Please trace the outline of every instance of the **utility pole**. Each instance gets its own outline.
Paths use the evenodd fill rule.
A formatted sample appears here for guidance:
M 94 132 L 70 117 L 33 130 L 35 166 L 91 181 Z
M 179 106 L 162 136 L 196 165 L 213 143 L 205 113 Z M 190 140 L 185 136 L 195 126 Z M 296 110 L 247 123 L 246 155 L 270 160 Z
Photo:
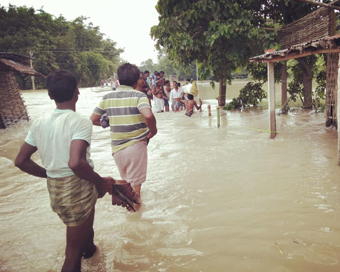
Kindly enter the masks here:
M 32 57 L 33 59 L 33 54 L 31 50 L 30 50 L 29 54 L 30 58 L 30 66 L 33 70 L 33 62 Z M 35 77 L 33 76 L 31 76 L 32 85 L 32 89 L 35 90 Z
M 196 80 L 198 83 L 198 68 L 197 59 L 196 62 Z

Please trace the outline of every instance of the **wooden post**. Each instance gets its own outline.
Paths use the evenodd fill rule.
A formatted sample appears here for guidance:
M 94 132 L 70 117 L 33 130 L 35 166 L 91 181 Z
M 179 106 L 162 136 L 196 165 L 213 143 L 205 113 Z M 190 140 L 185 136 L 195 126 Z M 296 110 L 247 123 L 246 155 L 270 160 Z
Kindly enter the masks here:
M 219 129 L 220 125 L 220 113 L 219 109 L 220 111 L 219 107 L 219 105 L 216 109 L 217 121 L 217 126 Z
M 281 70 L 282 76 L 281 94 L 281 107 L 283 107 L 287 101 L 287 71 L 286 60 L 282 66 L 282 72 Z
M 276 106 L 275 87 L 274 68 L 274 63 L 270 62 L 268 64 L 267 62 L 268 80 L 268 104 L 270 115 L 270 127 L 269 125 L 270 133 L 270 138 L 273 139 L 275 138 L 277 134 L 276 129 Z
M 339 57 L 338 73 L 337 80 L 338 84 L 337 85 L 337 118 L 337 123 L 338 141 L 337 147 L 338 149 L 338 165 L 340 165 L 340 139 L 339 135 L 340 121 L 340 93 L 339 89 L 340 85 L 340 59 Z
M 32 54 L 31 49 L 29 53 L 30 57 L 30 66 L 33 70 L 33 62 L 32 60 L 33 56 L 33 52 Z M 37 89 L 35 87 L 35 77 L 33 76 L 31 76 L 32 86 L 32 90 L 33 90 Z

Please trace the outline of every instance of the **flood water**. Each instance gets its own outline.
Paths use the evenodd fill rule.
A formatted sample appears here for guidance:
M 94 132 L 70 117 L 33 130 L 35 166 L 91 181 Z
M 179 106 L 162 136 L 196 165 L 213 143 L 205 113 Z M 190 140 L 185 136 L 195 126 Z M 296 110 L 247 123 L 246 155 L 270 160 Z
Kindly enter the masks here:
M 204 103 L 202 113 L 197 112 L 190 118 L 181 113 L 172 112 L 156 114 L 158 133 L 150 142 L 148 151 L 149 159 L 147 180 L 142 187 L 143 205 L 139 213 L 130 213 L 120 207 L 112 206 L 108 195 L 97 201 L 94 227 L 95 231 L 95 242 L 99 247 L 99 252 L 91 259 L 82 262 L 82 271 L 95 272 L 151 271 L 168 272 L 202 271 L 207 272 L 244 272 L 340 272 L 340 170 L 337 157 L 337 132 L 331 128 L 326 128 L 324 114 L 297 110 L 287 115 L 277 116 L 277 138 L 270 141 L 268 132 L 269 120 L 268 110 L 221 111 L 221 127 L 217 127 L 216 109 L 217 101 L 207 94 L 199 91 Z M 13 161 L 28 131 L 30 123 L 23 122 L 0 132 L 0 271 L 60 271 L 64 259 L 65 239 L 65 227 L 56 214 L 51 211 L 45 180 L 25 174 L 13 166 Z M 95 126 L 92 143 L 92 156 L 96 171 L 105 176 L 109 175 L 120 178 L 110 153 L 109 131 Z M 55 107 L 44 91 L 24 91 L 23 95 L 32 120 Z M 90 88 L 81 90 L 77 111 L 88 118 L 101 98 L 108 90 Z M 208 117 L 207 104 L 211 104 L 212 116 Z M 39 157 L 35 154 L 34 159 L 40 163 Z

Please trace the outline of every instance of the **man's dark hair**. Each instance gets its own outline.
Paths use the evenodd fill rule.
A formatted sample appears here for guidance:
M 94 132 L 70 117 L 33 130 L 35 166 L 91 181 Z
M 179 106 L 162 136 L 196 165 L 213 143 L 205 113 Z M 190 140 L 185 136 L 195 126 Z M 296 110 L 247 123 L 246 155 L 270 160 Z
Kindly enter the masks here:
M 149 73 L 150 73 L 147 69 L 146 71 L 145 69 L 144 74 Z
M 58 103 L 62 103 L 71 100 L 77 87 L 77 81 L 75 75 L 71 72 L 67 70 L 63 69 L 59 69 L 61 70 L 54 71 L 48 74 L 47 78 L 46 79 L 46 85 L 50 98 L 54 100 Z
M 169 80 L 165 80 L 164 85 L 165 85 L 170 82 Z
M 132 86 L 137 83 L 137 82 L 140 77 L 140 71 L 136 65 L 133 65 L 129 63 L 125 63 L 118 68 L 117 73 L 118 79 L 121 85 Z
M 182 86 L 181 85 L 181 83 L 177 82 L 178 87 Z
M 164 71 L 160 71 L 159 73 L 164 75 L 165 74 Z

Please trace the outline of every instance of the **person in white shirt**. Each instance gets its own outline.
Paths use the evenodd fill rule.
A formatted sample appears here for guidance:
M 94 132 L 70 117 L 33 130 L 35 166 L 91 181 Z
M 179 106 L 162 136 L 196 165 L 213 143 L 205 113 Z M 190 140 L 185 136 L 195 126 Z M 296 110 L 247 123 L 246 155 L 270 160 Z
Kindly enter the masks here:
M 182 98 L 183 91 L 182 89 L 178 87 L 178 83 L 175 81 L 173 81 L 173 89 L 171 91 L 170 96 L 170 100 L 173 101 L 173 110 L 176 112 L 181 111 L 183 109 L 181 100 Z
M 92 123 L 88 118 L 84 118 L 76 112 L 76 104 L 78 100 L 79 92 L 75 75 L 67 70 L 60 70 L 50 73 L 47 77 L 46 82 L 49 98 L 55 101 L 56 107 L 52 112 L 43 115 L 34 121 L 23 144 L 15 160 L 15 166 L 27 173 L 34 176 L 47 179 L 47 186 L 50 197 L 50 203 L 52 210 L 56 212 L 66 226 L 66 242 L 65 259 L 61 272 L 68 271 L 81 272 L 81 257 L 90 258 L 95 252 L 97 247 L 94 243 L 94 233 L 93 226 L 96 201 L 108 192 L 112 195 L 115 182 L 112 177 L 102 177 L 94 171 L 92 161 L 90 157 L 90 148 L 92 132 Z M 43 166 L 38 165 L 31 157 L 37 150 Z M 133 194 L 134 200 L 138 197 Z

